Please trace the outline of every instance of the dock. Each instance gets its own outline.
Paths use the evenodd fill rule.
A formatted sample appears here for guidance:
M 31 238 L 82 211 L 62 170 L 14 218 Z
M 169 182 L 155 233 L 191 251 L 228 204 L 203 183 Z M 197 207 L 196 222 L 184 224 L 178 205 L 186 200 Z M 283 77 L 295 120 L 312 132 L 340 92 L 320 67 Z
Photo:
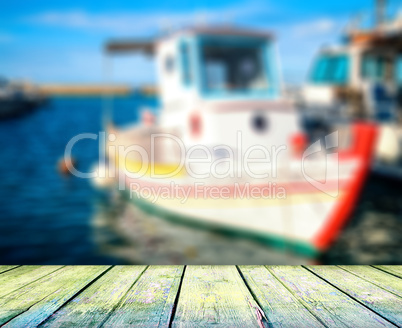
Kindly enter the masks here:
M 0 325 L 6 327 L 208 327 L 389 327 L 402 326 L 402 266 L 139 266 L 10 266 L 0 266 Z
M 87 84 L 49 84 L 45 85 L 39 85 L 38 88 L 41 93 L 47 96 L 92 96 L 107 95 L 124 96 L 128 95 L 132 92 L 132 88 L 127 85 L 111 85 L 93 84 L 95 85 Z

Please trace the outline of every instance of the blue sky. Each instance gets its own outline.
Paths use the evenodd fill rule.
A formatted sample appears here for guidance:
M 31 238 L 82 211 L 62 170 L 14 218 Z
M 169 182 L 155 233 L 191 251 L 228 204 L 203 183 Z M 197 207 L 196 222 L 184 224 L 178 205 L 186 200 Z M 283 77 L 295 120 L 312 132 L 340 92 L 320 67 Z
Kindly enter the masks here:
M 10 1 L 0 0 L 0 74 L 10 78 L 27 79 L 41 83 L 102 83 L 102 43 L 109 38 L 151 36 L 166 28 L 189 25 L 204 22 L 215 24 L 230 22 L 244 26 L 271 30 L 277 35 L 283 73 L 286 82 L 297 83 L 304 79 L 314 54 L 321 45 L 337 42 L 342 29 L 351 17 L 362 12 L 369 12 L 373 10 L 374 0 L 332 1 L 295 0 L 269 1 L 254 0 L 248 1 L 185 0 L 171 1 L 164 0 L 154 1 L 85 1 L 16 0 Z M 135 85 L 154 82 L 155 74 L 152 59 L 137 55 L 119 57 L 113 60 L 113 81 Z M 395 11 L 402 1 L 392 0 L 390 4 L 390 10 Z

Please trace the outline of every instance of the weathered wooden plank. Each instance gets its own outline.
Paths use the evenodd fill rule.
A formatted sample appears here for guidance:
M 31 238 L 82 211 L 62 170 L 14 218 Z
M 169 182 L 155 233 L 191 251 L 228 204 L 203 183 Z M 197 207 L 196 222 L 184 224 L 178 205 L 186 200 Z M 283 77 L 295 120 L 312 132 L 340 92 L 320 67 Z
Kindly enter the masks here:
M 73 296 L 108 268 L 107 266 L 74 266 L 63 268 L 50 274 L 43 279 L 19 289 L 0 298 L 0 324 L 6 324 L 5 327 L 30 327 L 38 325 L 58 309 Z
M 0 268 L 0 274 L 4 272 L 6 272 L 13 269 L 18 267 L 18 265 L 1 265 Z
M 147 269 L 124 297 L 102 326 L 107 327 L 168 327 L 174 304 L 179 287 L 184 267 L 182 266 L 152 266 Z
M 401 278 L 402 278 L 402 266 L 390 265 L 377 265 L 373 267 L 375 267 L 381 270 L 388 272 Z
M 363 303 L 367 307 L 386 318 L 393 323 L 399 326 L 402 326 L 402 299 L 399 297 L 357 276 L 338 267 L 312 266 L 307 267 L 307 268 L 344 292 Z
M 222 327 L 262 327 L 261 323 L 263 313 L 258 307 L 237 270 L 236 266 L 188 266 L 185 271 L 184 277 L 176 311 L 172 327 L 203 327 L 207 326 Z
M 21 266 L 5 273 L 0 275 L 0 297 L 5 295 L 22 287 L 28 284 L 33 283 L 39 279 L 43 278 L 47 275 L 62 268 L 62 266 Z
M 276 277 L 296 296 L 307 309 L 323 322 L 326 326 L 335 327 L 395 327 L 392 324 L 378 315 L 357 302 L 323 280 L 307 270 L 301 267 L 277 266 L 269 266 L 268 269 Z
M 138 279 L 147 266 L 118 266 L 113 268 L 60 309 L 45 321 L 41 326 L 46 327 L 98 327 L 101 323 L 105 321 L 110 314 L 119 303 L 121 299 Z
M 347 266 L 339 266 L 347 271 L 352 273 L 370 282 L 399 296 L 402 297 L 402 279 L 396 277 L 372 267 L 368 266 L 356 265 L 351 265 Z
M 185 327 L 189 326 L 262 327 L 263 317 L 267 317 L 267 326 L 274 327 L 284 326 L 291 327 L 307 326 L 312 327 L 323 325 L 334 327 L 364 327 L 393 326 L 390 322 L 401 325 L 402 311 L 401 285 L 402 279 L 374 268 L 362 266 L 322 267 L 277 267 L 241 266 L 240 270 L 252 293 L 248 289 L 235 267 L 221 266 L 205 266 L 201 267 L 187 267 L 179 297 L 172 326 Z M 42 324 L 47 327 L 93 327 L 103 325 L 109 327 L 141 326 L 146 327 L 168 326 L 172 319 L 173 309 L 184 267 L 160 266 L 150 267 L 144 271 L 145 266 L 115 267 L 102 275 L 108 267 L 40 267 L 28 266 L 15 268 L 0 275 L 0 323 L 10 327 L 30 327 Z M 402 267 L 388 266 L 378 266 L 383 270 L 402 277 Z M 87 288 L 88 284 L 99 276 L 103 275 Z M 253 295 L 261 305 L 262 310 L 258 308 Z
M 323 327 L 323 325 L 314 317 L 288 289 L 263 266 L 239 266 L 242 274 L 254 296 L 265 313 L 270 327 Z

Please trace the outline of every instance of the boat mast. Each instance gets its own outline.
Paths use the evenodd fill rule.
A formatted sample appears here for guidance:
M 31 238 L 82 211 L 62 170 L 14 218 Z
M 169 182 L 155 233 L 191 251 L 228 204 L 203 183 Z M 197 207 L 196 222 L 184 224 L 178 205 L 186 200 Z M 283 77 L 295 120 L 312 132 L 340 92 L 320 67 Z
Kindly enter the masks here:
M 384 24 L 386 16 L 385 9 L 386 11 L 386 0 L 376 0 L 375 12 L 376 18 L 376 27 L 379 28 Z
M 107 87 L 111 84 L 112 80 L 112 61 L 109 54 L 106 51 L 103 56 L 103 79 L 105 86 L 103 94 L 102 115 L 102 127 L 105 132 L 108 126 L 112 121 L 113 105 L 112 92 L 108 92 Z

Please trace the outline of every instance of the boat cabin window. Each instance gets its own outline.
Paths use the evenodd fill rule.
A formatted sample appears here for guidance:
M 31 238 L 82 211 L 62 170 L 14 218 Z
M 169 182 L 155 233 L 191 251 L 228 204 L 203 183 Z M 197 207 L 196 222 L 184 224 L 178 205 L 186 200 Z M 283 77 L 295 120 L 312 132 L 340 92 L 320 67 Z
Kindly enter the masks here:
M 192 82 L 192 74 L 190 60 L 190 51 L 189 44 L 186 42 L 182 42 L 180 45 L 181 64 L 182 68 L 182 77 L 184 85 L 190 85 Z
M 361 74 L 364 79 L 372 81 L 386 81 L 393 80 L 395 75 L 392 73 L 394 72 L 392 60 L 383 55 L 365 54 L 362 59 Z
M 335 55 L 329 54 L 320 56 L 316 61 L 313 67 L 311 79 L 313 83 L 320 84 L 332 84 L 343 85 L 347 83 L 349 78 L 349 57 L 344 54 Z
M 402 55 L 399 55 L 397 60 L 396 69 L 395 76 L 396 74 L 396 81 L 398 85 L 398 86 L 402 86 Z
M 263 53 L 264 48 L 260 45 L 230 45 L 215 43 L 213 44 L 205 44 L 202 49 L 203 70 L 202 74 L 204 78 L 204 87 L 207 91 L 229 93 L 240 91 L 251 91 L 266 90 L 268 87 L 268 81 L 264 66 Z
M 175 64 L 174 59 L 172 55 L 167 55 L 165 58 L 164 63 L 164 67 L 167 73 L 172 73 L 174 69 Z

